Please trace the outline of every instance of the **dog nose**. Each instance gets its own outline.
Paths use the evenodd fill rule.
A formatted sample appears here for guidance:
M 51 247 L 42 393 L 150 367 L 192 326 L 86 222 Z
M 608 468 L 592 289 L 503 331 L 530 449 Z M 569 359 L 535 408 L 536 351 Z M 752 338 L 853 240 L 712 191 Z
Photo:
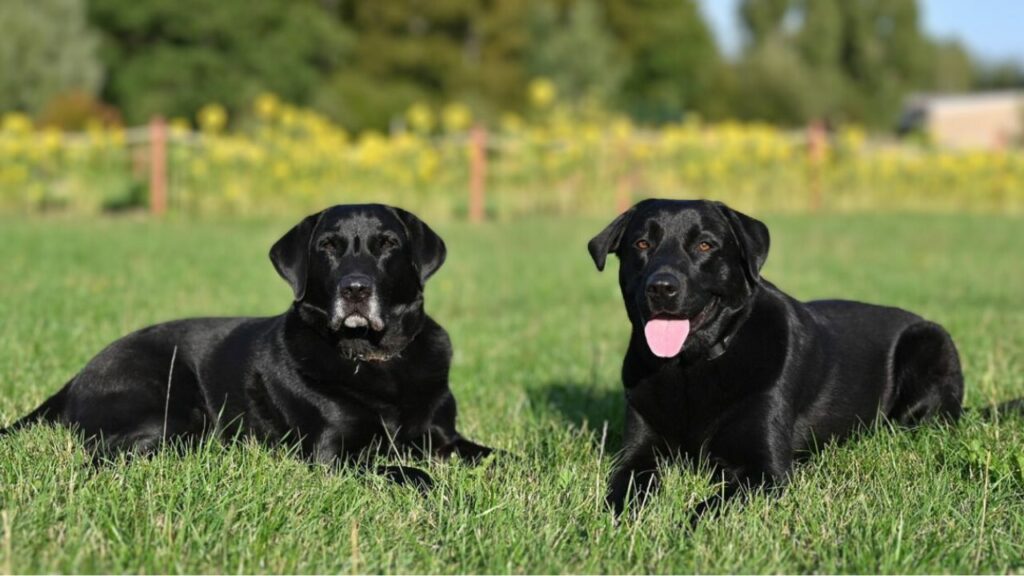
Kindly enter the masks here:
M 679 280 L 669 274 L 662 273 L 652 276 L 648 281 L 646 287 L 648 298 L 662 302 L 679 294 L 681 287 Z
M 365 301 L 370 295 L 372 291 L 372 283 L 370 277 L 360 274 L 351 274 L 342 278 L 341 283 L 341 295 L 344 300 L 353 303 L 359 303 Z

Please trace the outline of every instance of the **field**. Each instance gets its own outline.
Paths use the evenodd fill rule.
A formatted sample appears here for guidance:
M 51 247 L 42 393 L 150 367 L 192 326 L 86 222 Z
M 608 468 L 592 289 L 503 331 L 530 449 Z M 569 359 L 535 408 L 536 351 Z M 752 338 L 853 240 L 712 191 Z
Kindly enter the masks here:
M 312 468 L 287 455 L 249 444 L 226 447 L 211 442 L 183 458 L 167 455 L 92 471 L 79 441 L 63 429 L 37 428 L 0 440 L 0 572 L 1003 572 L 1024 570 L 1024 420 L 987 422 L 972 414 L 956 428 L 927 427 L 910 433 L 881 428 L 844 446 L 832 446 L 799 469 L 790 488 L 779 498 L 754 496 L 690 531 L 683 525 L 692 506 L 714 489 L 705 474 L 673 468 L 661 492 L 636 520 L 615 527 L 602 502 L 605 478 L 621 438 L 623 403 L 618 371 L 628 332 L 613 265 L 603 275 L 594 270 L 584 245 L 605 219 L 537 219 L 477 226 L 451 223 L 437 226 L 449 244 L 449 261 L 427 286 L 427 310 L 450 331 L 455 349 L 451 383 L 460 404 L 460 428 L 469 437 L 514 453 L 520 458 L 477 469 L 454 463 L 424 463 L 439 484 L 427 498 L 380 480 Z M 148 323 L 189 315 L 259 315 L 280 313 L 289 303 L 290 291 L 268 264 L 267 249 L 291 222 L 146 221 L 132 217 L 85 220 L 45 217 L 0 222 L 0 423 L 7 424 L 39 403 L 111 339 Z M 800 298 L 840 296 L 908 307 L 948 327 L 962 351 L 970 407 L 1024 395 L 1024 219 L 999 215 L 767 215 L 774 241 L 764 276 Z

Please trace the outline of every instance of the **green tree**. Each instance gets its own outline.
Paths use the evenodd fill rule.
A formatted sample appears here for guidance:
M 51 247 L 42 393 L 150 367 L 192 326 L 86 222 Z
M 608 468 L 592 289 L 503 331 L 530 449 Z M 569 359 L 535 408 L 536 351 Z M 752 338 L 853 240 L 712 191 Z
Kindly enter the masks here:
M 403 0 L 377 0 L 373 2 L 348 2 L 340 4 L 336 12 L 345 24 L 358 32 L 359 38 L 351 65 L 342 70 L 320 91 L 318 102 L 334 117 L 353 128 L 384 127 L 414 102 L 439 103 L 446 100 L 463 100 L 483 113 L 520 106 L 527 77 L 523 62 L 527 43 L 525 2 L 492 2 L 488 0 L 435 0 L 413 3 Z
M 747 37 L 747 41 L 750 46 L 756 48 L 761 46 L 772 38 L 777 36 L 787 13 L 791 10 L 794 0 L 743 0 L 738 9 L 740 19 Z
M 800 124 L 815 116 L 820 110 L 821 104 L 814 89 L 815 80 L 810 69 L 801 58 L 799 52 L 778 36 L 766 38 L 760 45 L 758 49 L 747 54 L 737 65 L 737 96 L 733 103 L 733 112 L 743 119 L 769 120 L 788 124 Z
M 932 53 L 930 60 L 931 65 L 929 87 L 934 90 L 942 92 L 959 92 L 969 90 L 974 79 L 974 65 L 967 50 L 957 40 L 932 42 L 930 46 Z
M 849 116 L 866 123 L 887 126 L 894 122 L 902 105 L 902 98 L 909 89 L 926 85 L 929 48 L 919 27 L 916 0 L 862 0 L 841 3 L 844 22 L 844 38 L 842 66 L 850 82 L 850 98 L 845 105 Z
M 982 89 L 1006 89 L 1010 88 L 1019 89 L 1024 88 L 1024 63 L 1010 60 L 991 63 L 982 63 L 974 69 L 972 83 L 975 88 Z
M 314 0 L 263 0 L 251 3 L 245 0 L 167 0 L 144 2 L 133 0 L 91 0 L 90 11 L 91 20 L 104 32 L 103 58 L 111 72 L 103 94 L 122 109 L 128 121 L 138 122 L 156 113 L 189 116 L 206 103 L 217 102 L 237 110 L 262 91 L 272 91 L 293 102 L 307 103 L 325 76 L 339 68 L 350 49 L 351 35 Z
M 686 111 L 705 112 L 720 105 L 723 98 L 721 92 L 722 64 L 713 38 L 693 0 L 604 0 L 608 15 L 607 20 L 618 40 L 629 70 L 623 84 L 619 99 L 623 109 L 641 120 L 660 121 L 676 117 Z
M 942 88 L 953 89 L 964 86 L 964 70 L 970 66 L 965 54 L 957 47 L 933 43 L 922 33 L 916 0 L 743 0 L 739 10 L 749 39 L 740 66 L 745 91 L 757 95 L 761 90 L 791 92 L 775 76 L 782 66 L 793 75 L 793 86 L 801 85 L 798 101 L 786 106 L 776 97 L 774 107 L 766 103 L 739 105 L 745 112 L 766 119 L 796 123 L 822 117 L 863 122 L 879 126 L 891 126 L 900 112 L 903 98 L 909 91 Z
M 552 79 L 561 95 L 574 102 L 590 99 L 606 104 L 617 95 L 626 71 L 626 63 L 604 19 L 603 9 L 593 0 L 577 0 L 568 7 L 567 14 L 561 14 L 556 3 L 544 1 L 531 3 L 530 16 L 530 48 L 527 55 L 527 67 L 531 76 L 543 76 Z
M 0 110 L 21 110 L 36 114 L 55 97 L 73 92 L 95 95 L 102 81 L 103 71 L 97 55 L 99 42 L 96 33 L 88 28 L 83 0 L 3 0 L 0 4 L 0 28 L 4 37 L 0 44 Z

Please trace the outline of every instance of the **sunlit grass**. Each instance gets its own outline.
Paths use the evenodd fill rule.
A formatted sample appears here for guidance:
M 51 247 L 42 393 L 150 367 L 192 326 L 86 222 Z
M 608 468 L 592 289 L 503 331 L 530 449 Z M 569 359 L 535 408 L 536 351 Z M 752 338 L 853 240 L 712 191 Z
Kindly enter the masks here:
M 594 270 L 584 244 L 606 221 L 542 219 L 480 226 L 439 224 L 449 247 L 449 261 L 427 286 L 427 309 L 450 331 L 455 348 L 451 384 L 459 401 L 461 430 L 471 438 L 514 452 L 519 458 L 486 468 L 424 462 L 439 484 L 427 498 L 380 480 L 309 467 L 286 454 L 249 444 L 225 447 L 213 442 L 182 458 L 171 454 L 92 472 L 78 440 L 63 430 L 40 428 L 0 440 L 0 572 L 228 572 L 752 572 L 1005 572 L 1024 567 L 1024 422 L 986 423 L 972 415 L 956 429 L 927 428 L 911 433 L 883 429 L 847 445 L 830 448 L 800 468 L 790 489 L 778 499 L 755 496 L 690 532 L 684 527 L 689 508 L 713 489 L 702 474 L 676 469 L 638 521 L 615 527 L 602 505 L 605 477 L 621 438 L 623 402 L 618 374 L 627 331 L 613 263 L 603 275 Z M 0 423 L 9 423 L 58 387 L 110 340 L 148 323 L 189 315 L 276 314 L 289 305 L 290 291 L 271 269 L 266 250 L 291 222 L 209 223 L 44 219 L 0 222 Z M 1024 220 L 993 216 L 866 215 L 815 217 L 767 217 L 774 238 L 765 276 L 800 298 L 837 296 L 905 306 L 949 327 L 962 353 L 967 381 L 967 404 L 975 406 L 1024 394 Z

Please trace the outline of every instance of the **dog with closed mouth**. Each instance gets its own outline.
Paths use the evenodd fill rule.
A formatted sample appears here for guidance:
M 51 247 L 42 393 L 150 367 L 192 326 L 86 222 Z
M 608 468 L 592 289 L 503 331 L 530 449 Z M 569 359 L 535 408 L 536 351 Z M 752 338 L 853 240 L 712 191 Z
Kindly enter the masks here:
M 710 463 L 726 482 L 723 491 L 699 504 L 692 519 L 751 487 L 775 488 L 785 486 L 794 462 L 825 442 L 840 440 L 881 417 L 907 427 L 931 419 L 956 420 L 962 412 L 963 382 L 957 350 L 948 333 L 938 325 L 900 309 L 839 300 L 799 302 L 759 275 L 769 251 L 769 231 L 762 222 L 714 201 L 645 200 L 621 215 L 590 241 L 588 249 L 598 269 L 603 271 L 608 253 L 619 258 L 619 281 L 632 332 L 622 370 L 627 406 L 624 444 L 609 480 L 607 502 L 618 516 L 629 505 L 641 506 L 658 485 L 658 458 L 679 455 Z
M 440 237 L 414 214 L 395 207 L 369 204 L 335 206 L 304 218 L 271 247 L 269 259 L 294 292 L 294 302 L 284 314 L 267 318 L 213 318 L 180 320 L 145 328 L 112 343 L 93 359 L 58 392 L 30 414 L 2 432 L 9 432 L 38 421 L 61 423 L 78 429 L 98 457 L 151 452 L 169 441 L 188 443 L 213 432 L 223 437 L 252 436 L 269 444 L 296 444 L 305 458 L 332 465 L 357 460 L 367 449 L 392 449 L 442 457 L 456 455 L 476 461 L 492 451 L 462 437 L 456 430 L 456 403 L 447 383 L 452 348 L 446 331 L 424 312 L 424 283 L 446 260 L 446 246 Z M 409 480 L 426 487 L 431 482 L 426 472 L 406 466 L 383 466 L 378 471 L 399 482 Z

